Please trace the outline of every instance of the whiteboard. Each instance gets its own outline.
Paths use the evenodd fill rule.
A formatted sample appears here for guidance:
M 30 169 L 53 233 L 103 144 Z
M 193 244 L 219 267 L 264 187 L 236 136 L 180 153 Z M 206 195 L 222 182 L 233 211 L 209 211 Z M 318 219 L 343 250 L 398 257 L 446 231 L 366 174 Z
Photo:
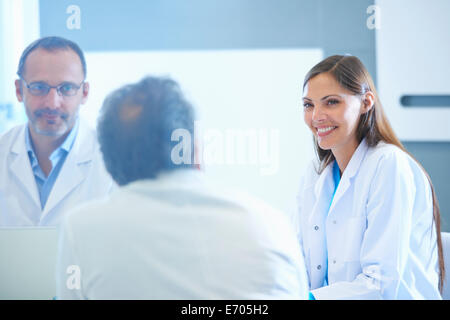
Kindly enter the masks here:
M 290 214 L 293 212 L 299 179 L 308 163 L 314 156 L 312 134 L 303 122 L 303 113 L 301 101 L 303 79 L 308 70 L 324 57 L 321 49 L 295 49 L 271 50 L 171 51 L 131 52 L 87 52 L 88 78 L 91 87 L 89 101 L 81 107 L 80 114 L 95 126 L 99 110 L 107 94 L 125 84 L 137 82 L 146 75 L 167 75 L 179 82 L 188 99 L 196 107 L 201 131 L 210 137 L 203 143 L 207 146 L 212 144 L 211 135 L 222 134 L 225 142 L 228 133 L 240 131 L 256 134 L 256 145 L 252 142 L 246 146 L 257 156 L 251 161 L 235 162 L 227 162 L 226 156 L 230 150 L 224 149 L 225 159 L 224 163 L 214 162 L 203 166 L 207 175 L 224 186 L 237 188 L 263 198 L 272 205 Z

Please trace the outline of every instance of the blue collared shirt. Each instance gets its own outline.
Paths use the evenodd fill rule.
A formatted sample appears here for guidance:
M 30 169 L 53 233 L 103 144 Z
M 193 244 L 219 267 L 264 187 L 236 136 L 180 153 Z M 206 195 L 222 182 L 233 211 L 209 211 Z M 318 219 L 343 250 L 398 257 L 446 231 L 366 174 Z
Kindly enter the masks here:
M 78 131 L 79 120 L 77 119 L 75 124 L 71 131 L 62 144 L 51 154 L 49 159 L 52 164 L 52 169 L 47 178 L 45 175 L 39 164 L 35 154 L 28 126 L 26 131 L 25 138 L 26 146 L 31 166 L 35 179 L 39 194 L 41 205 L 41 209 L 44 209 L 46 203 L 56 180 L 68 154 L 72 148 Z

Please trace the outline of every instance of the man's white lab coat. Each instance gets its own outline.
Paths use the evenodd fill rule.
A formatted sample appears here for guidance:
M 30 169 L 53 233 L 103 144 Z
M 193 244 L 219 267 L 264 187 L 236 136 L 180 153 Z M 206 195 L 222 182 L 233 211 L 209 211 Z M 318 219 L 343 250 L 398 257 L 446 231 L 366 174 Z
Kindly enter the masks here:
M 285 215 L 248 196 L 240 196 L 217 190 L 205 181 L 198 170 L 180 169 L 174 172 L 161 175 L 158 179 L 138 181 L 115 191 L 108 200 L 86 204 L 68 215 L 60 230 L 59 256 L 57 270 L 57 297 L 63 299 L 307 299 L 308 291 L 305 267 L 294 229 Z
M 99 148 L 95 131 L 90 128 L 81 120 L 79 130 L 73 146 L 66 159 L 48 198 L 46 205 L 42 211 L 38 190 L 27 152 L 25 140 L 26 124 L 15 127 L 0 137 L 0 226 L 54 226 L 58 225 L 67 211 L 83 202 L 105 196 L 110 192 L 114 184 L 112 179 L 105 169 Z

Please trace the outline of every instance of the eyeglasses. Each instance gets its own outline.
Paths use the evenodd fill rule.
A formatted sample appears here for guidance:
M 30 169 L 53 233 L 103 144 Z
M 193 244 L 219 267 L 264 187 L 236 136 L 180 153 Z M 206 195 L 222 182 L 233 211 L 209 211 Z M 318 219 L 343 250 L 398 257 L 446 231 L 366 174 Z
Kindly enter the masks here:
M 60 96 L 70 97 L 76 95 L 78 91 L 81 87 L 84 82 L 84 79 L 79 85 L 69 82 L 65 82 L 57 86 L 51 86 L 44 82 L 35 82 L 28 84 L 22 77 L 21 79 L 25 84 L 31 94 L 35 96 L 46 96 L 52 88 L 55 88 L 57 92 Z

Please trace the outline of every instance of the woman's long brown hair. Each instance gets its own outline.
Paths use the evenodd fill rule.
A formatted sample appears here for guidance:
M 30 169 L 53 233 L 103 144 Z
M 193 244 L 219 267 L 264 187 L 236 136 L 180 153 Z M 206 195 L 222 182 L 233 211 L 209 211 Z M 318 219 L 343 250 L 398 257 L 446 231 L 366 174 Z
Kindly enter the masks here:
M 429 175 L 419 162 L 409 153 L 397 137 L 392 128 L 384 112 L 372 79 L 366 68 L 357 57 L 347 55 L 343 56 L 339 55 L 335 55 L 327 58 L 313 67 L 305 77 L 303 89 L 310 79 L 322 73 L 328 73 L 332 75 L 342 87 L 352 92 L 356 95 L 363 95 L 367 92 L 371 91 L 375 98 L 373 107 L 367 112 L 361 115 L 356 132 L 356 136 L 359 144 L 365 138 L 369 147 L 374 147 L 381 141 L 395 145 L 412 157 L 420 166 L 428 179 L 431 189 L 433 201 L 433 219 L 436 231 L 438 252 L 439 278 L 439 289 L 442 293 L 445 275 L 445 267 L 444 263 L 440 227 L 440 211 L 437 198 Z M 334 156 L 330 150 L 325 150 L 320 148 L 315 136 L 314 142 L 317 155 L 320 161 L 319 173 L 321 173 L 329 164 L 335 160 Z

